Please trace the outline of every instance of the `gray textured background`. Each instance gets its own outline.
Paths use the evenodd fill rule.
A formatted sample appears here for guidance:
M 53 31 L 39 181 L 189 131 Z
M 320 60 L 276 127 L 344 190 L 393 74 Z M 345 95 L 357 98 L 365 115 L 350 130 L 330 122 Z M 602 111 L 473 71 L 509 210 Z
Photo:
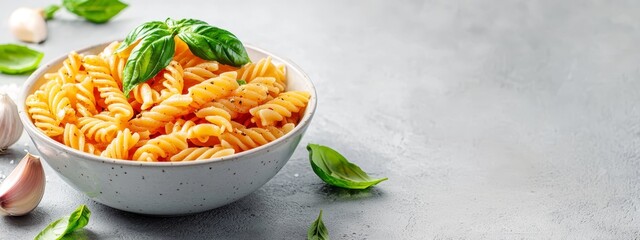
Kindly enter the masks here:
M 288 57 L 305 69 L 319 90 L 318 114 L 289 163 L 268 184 L 242 200 L 210 212 L 179 218 L 153 218 L 114 210 L 91 201 L 62 182 L 49 168 L 47 193 L 39 207 L 27 217 L 0 219 L 0 239 L 29 239 L 55 219 L 71 212 L 78 204 L 87 204 L 94 213 L 86 229 L 94 239 L 301 239 L 321 208 L 325 211 L 325 222 L 333 239 L 628 239 L 640 236 L 640 123 L 640 46 L 640 2 L 636 1 L 386 1 L 165 1 L 129 1 L 132 6 L 107 25 L 93 25 L 63 13 L 49 23 L 50 36 L 46 43 L 32 46 L 45 52 L 45 62 L 69 51 L 112 39 L 122 38 L 132 28 L 147 20 L 161 20 L 168 16 L 199 18 L 234 32 L 239 38 Z M 311 171 L 304 146 L 308 141 L 333 146 L 374 176 L 387 176 L 390 180 L 368 191 L 354 192 L 327 187 Z M 0 42 L 14 42 L 5 22 L 10 12 L 21 5 L 43 6 L 52 1 L 3 1 L 0 10 Z M 0 157 L 0 175 L 9 173 L 14 166 L 9 160 L 21 158 L 24 147 L 35 151 L 25 136 L 8 154 Z M 27 78 L 0 75 L 0 89 L 14 91 Z

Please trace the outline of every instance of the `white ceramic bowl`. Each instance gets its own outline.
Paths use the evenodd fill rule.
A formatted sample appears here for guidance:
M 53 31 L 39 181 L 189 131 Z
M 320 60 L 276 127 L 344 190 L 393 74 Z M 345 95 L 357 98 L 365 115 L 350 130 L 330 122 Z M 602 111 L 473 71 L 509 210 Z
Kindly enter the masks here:
M 205 211 L 225 205 L 241 198 L 253 192 L 270 180 L 286 163 L 293 153 L 312 119 L 316 106 L 316 91 L 308 76 L 297 66 L 291 62 L 256 47 L 245 46 L 251 59 L 255 61 L 266 56 L 272 56 L 274 62 L 285 64 L 287 68 L 288 90 L 304 90 L 311 93 L 311 97 L 303 117 L 294 130 L 275 141 L 254 149 L 223 158 L 185 162 L 143 162 L 109 159 L 80 152 L 53 140 L 37 129 L 26 112 L 25 98 L 46 81 L 43 77 L 44 73 L 55 72 L 67 57 L 63 55 L 35 71 L 25 83 L 18 103 L 21 120 L 28 134 L 43 158 L 58 174 L 67 183 L 93 200 L 114 208 L 130 212 L 154 215 L 181 215 Z M 78 53 L 95 54 L 101 51 L 109 43 L 105 43 L 77 51 Z

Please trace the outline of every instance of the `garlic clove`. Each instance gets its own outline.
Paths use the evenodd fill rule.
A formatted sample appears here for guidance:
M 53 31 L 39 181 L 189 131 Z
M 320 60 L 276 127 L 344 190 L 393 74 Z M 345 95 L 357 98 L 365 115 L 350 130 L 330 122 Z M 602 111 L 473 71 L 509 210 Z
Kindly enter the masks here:
M 25 8 L 18 8 L 10 15 L 9 22 L 9 26 L 13 34 L 20 40 L 26 42 L 39 43 L 43 41 L 47 38 L 47 28 L 46 23 L 44 18 L 39 11 L 35 9 Z
M 18 141 L 22 134 L 23 130 L 23 126 L 20 120 L 16 104 L 11 99 L 8 95 L 4 93 L 0 93 L 0 153 L 4 150 Z
M 5 180 L 0 185 L 0 215 L 7 216 L 21 216 L 26 214 L 33 210 L 40 202 L 44 194 L 45 186 L 45 174 L 39 157 L 27 153 L 27 154 Z

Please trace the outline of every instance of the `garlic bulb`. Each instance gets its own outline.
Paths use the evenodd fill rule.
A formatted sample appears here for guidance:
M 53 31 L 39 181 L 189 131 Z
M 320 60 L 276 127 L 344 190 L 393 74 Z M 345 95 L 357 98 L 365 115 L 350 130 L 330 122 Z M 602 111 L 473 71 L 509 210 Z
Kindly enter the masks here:
M 4 151 L 10 146 L 17 142 L 21 136 L 23 131 L 23 126 L 20 120 L 16 104 L 11 99 L 8 95 L 4 93 L 0 93 L 0 152 Z
M 40 202 L 44 194 L 45 184 L 45 174 L 41 163 L 39 157 L 27 153 L 27 154 L 5 180 L 0 185 L 0 215 L 8 216 L 21 216 L 26 214 L 33 210 Z
M 17 8 L 11 15 L 9 19 L 9 26 L 12 33 L 20 40 L 26 42 L 39 43 L 43 41 L 47 38 L 47 28 L 45 20 L 40 11 L 36 9 L 24 8 Z

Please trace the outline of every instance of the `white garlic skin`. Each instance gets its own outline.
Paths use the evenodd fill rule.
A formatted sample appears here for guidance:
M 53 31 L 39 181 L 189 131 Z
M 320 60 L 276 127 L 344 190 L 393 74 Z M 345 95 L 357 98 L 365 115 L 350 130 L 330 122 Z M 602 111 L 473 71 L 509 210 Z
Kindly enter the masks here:
M 20 40 L 26 42 L 39 43 L 43 41 L 47 38 L 47 27 L 45 19 L 37 9 L 23 8 L 16 9 L 10 16 L 9 21 L 9 26 L 12 33 Z
M 21 136 L 23 131 L 23 126 L 20 120 L 18 112 L 17 105 L 13 101 L 8 95 L 4 93 L 0 93 L 0 152 L 4 151 L 10 146 L 17 142 Z
M 39 157 L 27 153 L 27 154 L 5 180 L 0 185 L 0 215 L 7 216 L 20 216 L 25 215 L 35 209 L 40 202 L 44 194 L 46 182 L 45 174 Z

